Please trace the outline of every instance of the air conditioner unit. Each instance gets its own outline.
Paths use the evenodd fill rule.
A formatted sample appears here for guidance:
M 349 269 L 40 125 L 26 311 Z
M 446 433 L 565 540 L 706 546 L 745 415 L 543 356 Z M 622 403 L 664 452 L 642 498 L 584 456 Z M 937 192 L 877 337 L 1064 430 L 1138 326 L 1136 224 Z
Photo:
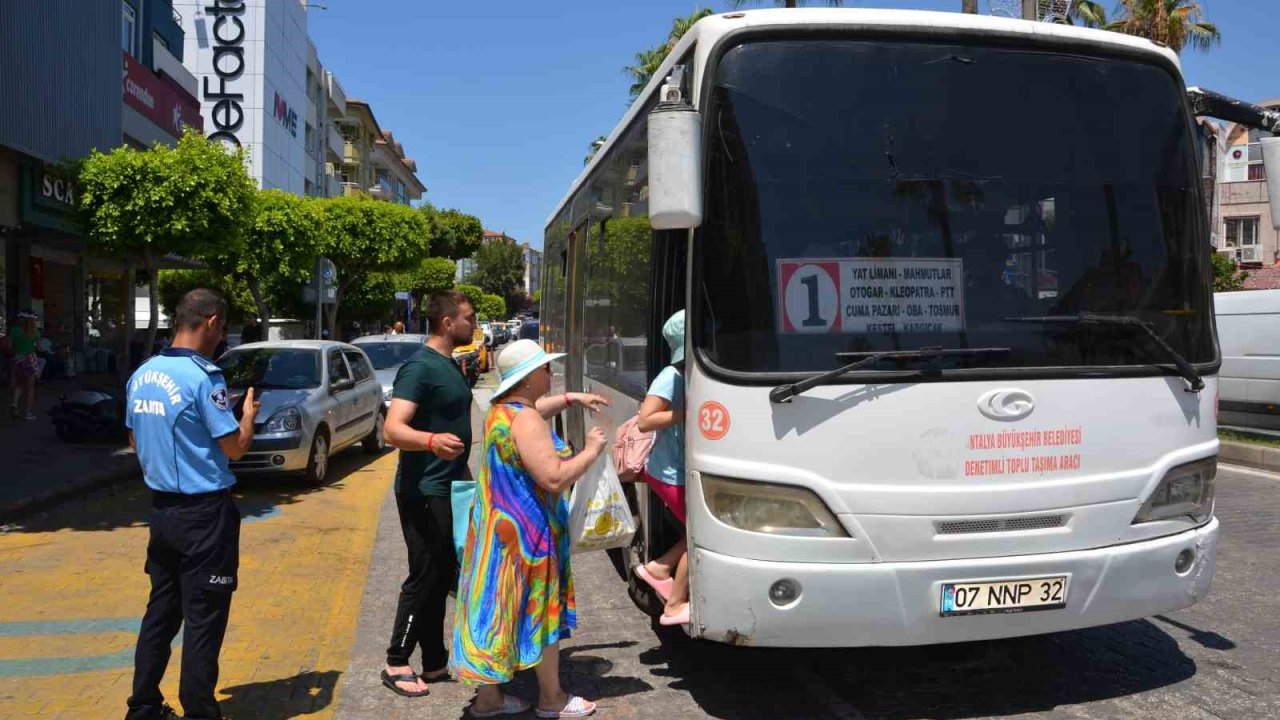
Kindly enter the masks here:
M 1240 263 L 1263 263 L 1263 249 L 1261 245 L 1246 245 L 1237 248 L 1237 258 Z

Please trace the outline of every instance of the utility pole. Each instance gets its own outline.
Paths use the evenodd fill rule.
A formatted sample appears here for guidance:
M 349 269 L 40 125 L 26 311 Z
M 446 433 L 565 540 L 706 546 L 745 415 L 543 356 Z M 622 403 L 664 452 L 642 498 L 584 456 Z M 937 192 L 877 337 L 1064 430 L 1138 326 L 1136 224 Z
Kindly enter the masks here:
M 1037 0 L 1022 0 L 1022 18 L 1025 20 L 1038 21 Z

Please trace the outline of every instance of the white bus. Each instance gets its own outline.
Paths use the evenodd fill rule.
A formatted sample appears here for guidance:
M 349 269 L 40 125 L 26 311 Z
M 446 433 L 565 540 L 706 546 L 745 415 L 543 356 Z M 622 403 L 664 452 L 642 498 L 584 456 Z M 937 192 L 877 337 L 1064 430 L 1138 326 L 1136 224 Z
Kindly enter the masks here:
M 567 388 L 610 395 L 609 431 L 636 412 L 646 385 L 668 360 L 659 328 L 672 311 L 687 308 L 686 419 L 688 522 L 692 592 L 690 635 L 721 642 L 767 646 L 918 645 L 1026 635 L 1093 626 L 1177 610 L 1204 598 L 1212 580 L 1219 525 L 1213 514 L 1217 350 L 1209 275 L 1209 237 L 1199 179 L 1193 104 L 1259 120 L 1249 108 L 1185 88 L 1174 53 L 1127 35 L 972 15 L 847 9 L 790 9 L 730 13 L 703 19 L 686 35 L 549 218 L 545 234 L 544 343 L 569 355 L 557 372 Z M 673 521 L 640 485 L 635 501 L 642 531 L 620 566 L 639 606 L 653 612 L 656 603 L 627 571 L 673 541 Z M 591 419 L 573 407 L 561 420 L 570 441 L 579 444 Z

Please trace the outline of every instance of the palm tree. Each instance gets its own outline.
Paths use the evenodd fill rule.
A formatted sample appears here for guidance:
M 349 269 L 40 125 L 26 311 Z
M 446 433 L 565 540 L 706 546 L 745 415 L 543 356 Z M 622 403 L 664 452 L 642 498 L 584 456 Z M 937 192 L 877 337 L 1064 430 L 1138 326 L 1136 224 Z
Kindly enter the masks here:
M 1179 54 L 1185 46 L 1198 50 L 1207 50 L 1221 42 L 1221 34 L 1216 24 L 1204 21 L 1204 12 L 1196 0 L 1121 0 L 1120 16 L 1104 25 L 1105 29 L 1146 38 L 1154 42 L 1162 44 Z
M 638 97 L 665 60 L 669 53 L 698 20 L 714 14 L 710 8 L 702 8 L 685 17 L 678 17 L 674 19 L 667 39 L 664 43 L 653 48 L 636 53 L 635 58 L 636 64 L 624 68 L 623 72 L 631 76 L 633 80 L 630 90 L 631 99 Z
M 607 136 L 601 134 L 596 140 L 591 143 L 588 154 L 584 157 L 584 165 L 590 164 L 590 162 L 607 141 Z

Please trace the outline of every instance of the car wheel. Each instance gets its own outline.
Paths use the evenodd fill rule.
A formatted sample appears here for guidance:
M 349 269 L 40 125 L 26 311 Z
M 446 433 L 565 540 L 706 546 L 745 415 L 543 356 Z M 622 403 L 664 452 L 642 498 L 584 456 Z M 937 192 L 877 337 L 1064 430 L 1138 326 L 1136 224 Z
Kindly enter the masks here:
M 385 412 L 378 412 L 375 417 L 375 422 L 372 430 L 370 434 L 363 439 L 363 449 L 366 454 L 375 455 L 383 453 L 387 447 L 384 438 Z
M 326 479 L 329 461 L 329 442 L 325 430 L 318 429 L 312 442 L 305 474 L 306 480 L 311 484 L 317 486 L 323 485 Z

